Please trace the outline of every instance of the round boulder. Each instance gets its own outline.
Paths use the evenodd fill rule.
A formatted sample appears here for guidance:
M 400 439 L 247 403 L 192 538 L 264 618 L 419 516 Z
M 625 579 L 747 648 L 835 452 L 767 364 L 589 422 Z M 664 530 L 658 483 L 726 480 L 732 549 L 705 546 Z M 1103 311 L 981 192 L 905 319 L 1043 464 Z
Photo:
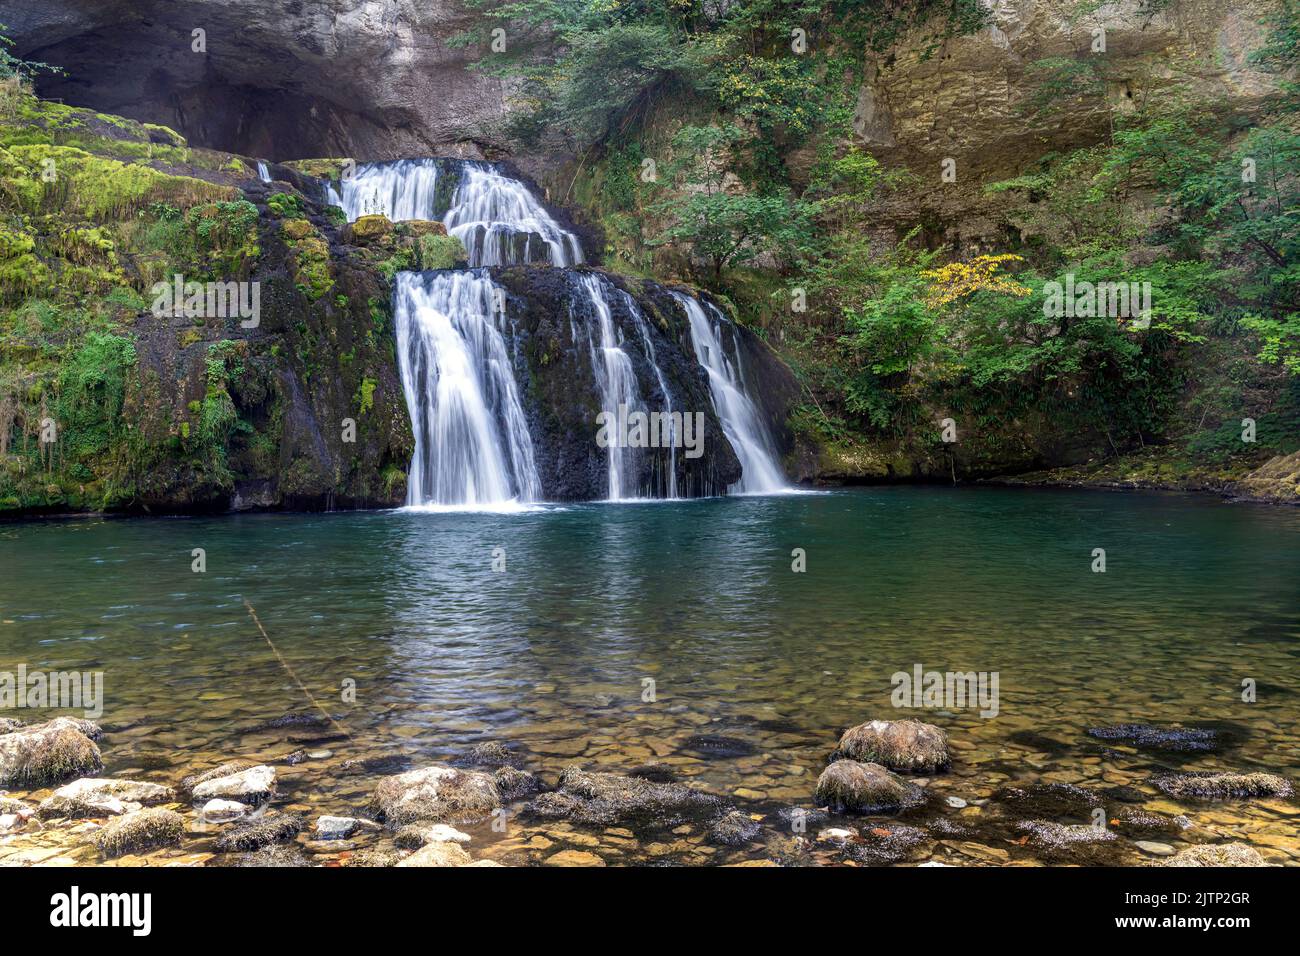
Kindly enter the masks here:
M 860 724 L 845 731 L 832 758 L 879 764 L 893 771 L 929 774 L 949 766 L 951 761 L 946 733 L 936 726 L 913 719 L 897 721 L 874 720 Z
M 919 787 L 900 778 L 881 765 L 841 759 L 830 765 L 818 778 L 816 789 L 816 800 L 836 811 L 859 813 L 891 812 L 920 805 L 924 800 L 924 791 Z

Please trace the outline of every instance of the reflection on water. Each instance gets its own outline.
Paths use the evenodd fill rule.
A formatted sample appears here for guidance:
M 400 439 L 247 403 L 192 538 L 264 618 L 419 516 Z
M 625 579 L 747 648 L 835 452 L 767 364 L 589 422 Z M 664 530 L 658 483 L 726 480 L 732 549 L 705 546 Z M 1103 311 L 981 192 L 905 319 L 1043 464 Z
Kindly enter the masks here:
M 417 763 L 448 757 L 483 739 L 500 739 L 532 754 L 531 767 L 553 773 L 572 761 L 618 769 L 664 760 L 698 784 L 765 803 L 811 805 L 811 787 L 842 727 L 875 717 L 905 716 L 890 706 L 890 675 L 921 663 L 926 669 L 1000 672 L 1000 716 L 984 721 L 973 711 L 919 715 L 946 727 L 958 751 L 955 769 L 930 786 L 976 799 L 997 785 L 1058 779 L 1107 784 L 1143 776 L 1086 745 L 1085 728 L 1101 723 L 1231 721 L 1250 729 L 1238 750 L 1202 758 L 1195 767 L 1264 768 L 1294 776 L 1300 767 L 1300 512 L 1177 497 L 1017 490 L 893 488 L 836 493 L 536 509 L 518 513 L 410 512 L 37 522 L 0 526 L 0 669 L 104 670 L 107 771 L 167 779 L 231 756 L 278 760 L 297 745 L 291 739 L 247 733 L 252 725 L 308 706 L 248 617 L 247 599 L 293 670 L 354 735 L 293 770 L 300 789 L 288 798 L 319 812 L 357 812 L 375 779 L 334 773 L 348 756 L 406 754 Z M 753 756 L 713 761 L 679 751 L 686 736 L 722 733 L 754 745 Z M 1284 827 L 1272 808 L 1247 805 L 1226 810 L 1247 833 Z M 1049 735 L 1075 749 L 1062 757 L 1019 744 L 1026 731 Z M 1256 704 L 1239 700 L 1245 677 L 1261 686 Z M 206 549 L 207 573 L 190 571 L 192 548 Z M 1106 574 L 1091 573 L 1093 548 L 1106 549 Z M 341 703 L 340 685 L 355 679 L 357 703 Z M 807 573 L 790 570 L 794 548 L 807 552 Z M 643 678 L 653 678 L 656 700 L 643 701 Z

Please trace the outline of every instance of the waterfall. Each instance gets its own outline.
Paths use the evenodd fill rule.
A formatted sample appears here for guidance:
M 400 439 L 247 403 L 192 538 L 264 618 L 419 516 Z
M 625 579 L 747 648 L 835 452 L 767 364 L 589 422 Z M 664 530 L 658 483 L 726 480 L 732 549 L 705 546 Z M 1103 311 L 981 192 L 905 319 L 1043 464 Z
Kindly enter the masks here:
M 382 214 L 394 221 L 418 219 L 444 221 L 450 234 L 460 238 L 469 252 L 470 267 L 540 263 L 568 267 L 582 263 L 583 257 L 578 237 L 558 224 L 524 183 L 503 174 L 491 164 L 467 161 L 421 159 L 359 165 L 329 201 L 343 208 L 350 222 L 366 214 Z M 455 182 L 454 190 L 440 181 L 446 177 Z
M 349 221 L 354 221 L 364 215 L 381 214 L 393 221 L 408 220 L 436 220 L 440 218 L 437 199 L 438 180 L 440 176 L 439 161 L 432 159 L 410 159 L 392 162 L 360 164 L 342 182 L 337 204 L 343 208 Z
M 342 207 L 350 220 L 378 212 L 393 220 L 440 220 L 470 253 L 470 271 L 399 272 L 394 279 L 393 301 L 401 379 L 412 421 L 416 444 L 408 479 L 408 505 L 482 507 L 540 500 L 543 490 L 510 348 L 518 346 L 502 312 L 503 292 L 484 267 L 544 263 L 566 269 L 584 261 L 578 237 L 562 227 L 527 186 L 490 163 L 423 159 L 361 165 L 338 185 L 321 183 L 325 200 Z M 584 339 L 599 409 L 618 417 L 620 410 L 647 412 L 646 397 L 659 393 L 670 432 L 667 449 L 628 448 L 621 439 L 605 450 L 605 482 L 608 500 L 679 495 L 673 387 L 657 361 L 653 330 L 634 298 L 597 272 L 565 272 L 570 297 L 569 332 L 576 348 Z M 674 292 L 686 311 L 697 360 L 705 367 L 718 420 L 742 467 L 742 478 L 726 490 L 738 493 L 766 493 L 786 488 L 760 409 L 746 396 L 735 331 L 719 312 L 684 294 Z M 717 493 L 697 466 L 687 464 L 686 493 Z M 732 331 L 730 358 L 722 343 L 727 328 Z
M 593 306 L 597 321 L 594 337 L 589 330 L 589 345 L 593 372 L 600 392 L 601 410 L 618 416 L 620 404 L 630 410 L 640 408 L 641 402 L 631 358 L 622 347 L 622 340 L 614 324 L 605 280 L 594 274 L 582 274 L 575 277 L 578 286 Z M 635 488 L 631 487 L 630 474 L 636 463 L 632 449 L 616 444 L 607 448 L 608 499 L 617 500 L 634 496 Z
M 761 412 L 745 392 L 738 344 L 732 331 L 734 363 L 729 359 L 722 343 L 722 329 L 731 325 L 714 307 L 708 306 L 714 317 L 711 322 L 701 301 L 675 290 L 674 294 L 687 313 L 697 360 L 706 369 L 717 416 L 743 468 L 741 479 L 727 490 L 731 493 L 759 494 L 785 490 L 785 476 L 776 460 L 776 453 Z
M 576 236 L 559 225 L 522 182 L 506 176 L 487 164 L 467 163 L 462 167 L 460 180 L 444 220 L 450 234 L 460 237 L 469 252 L 471 265 L 504 265 L 520 263 L 546 262 L 563 267 L 575 266 L 583 261 L 580 245 Z
M 498 505 L 512 501 L 535 501 L 541 494 L 532 443 L 520 401 L 512 364 L 495 310 L 497 287 L 483 271 L 426 273 L 399 272 L 395 278 L 394 301 L 399 366 L 416 442 L 408 480 L 407 505 Z
M 259 160 L 257 163 L 257 170 L 260 181 L 264 183 L 269 183 L 273 181 L 267 163 L 264 161 Z

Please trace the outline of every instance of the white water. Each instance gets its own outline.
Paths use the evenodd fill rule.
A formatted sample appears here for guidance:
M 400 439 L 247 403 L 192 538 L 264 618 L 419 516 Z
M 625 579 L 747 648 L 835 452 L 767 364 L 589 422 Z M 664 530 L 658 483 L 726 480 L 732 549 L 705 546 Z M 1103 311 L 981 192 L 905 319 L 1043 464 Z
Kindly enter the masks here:
M 743 469 L 742 478 L 727 490 L 735 494 L 764 494 L 787 490 L 785 477 L 777 462 L 774 447 L 762 414 L 746 394 L 739 364 L 739 348 L 734 349 L 736 359 L 733 365 L 722 345 L 722 326 L 731 326 L 712 306 L 713 321 L 699 301 L 675 290 L 673 295 L 681 302 L 688 316 L 697 360 L 706 369 L 717 415 Z
M 259 160 L 257 163 L 257 169 L 259 178 L 262 182 L 267 183 L 272 182 L 272 178 L 267 163 Z
M 560 267 L 570 267 L 583 262 L 581 248 L 576 236 L 559 225 L 522 182 L 506 176 L 489 166 L 467 162 L 461 169 L 459 183 L 444 220 L 450 234 L 460 238 L 469 252 L 471 265 L 505 265 L 518 263 L 547 262 Z M 523 256 L 513 255 L 516 237 L 525 233 Z
M 408 506 L 501 506 L 506 503 L 536 501 L 541 493 L 532 444 L 505 341 L 493 311 L 496 287 L 486 275 L 478 272 L 400 273 L 395 277 L 394 304 L 399 364 L 416 443 L 408 480 Z
M 631 410 L 641 408 L 641 403 L 636 378 L 630 357 L 622 347 L 622 341 L 614 325 L 605 282 L 596 274 L 580 274 L 574 278 L 593 306 L 597 319 L 594 336 L 589 329 L 588 338 L 593 372 L 600 392 L 601 410 L 617 416 L 620 404 Z M 615 444 L 607 448 L 608 500 L 616 501 L 629 496 L 635 491 L 631 472 L 636 464 L 631 449 Z
M 493 313 L 500 292 L 485 271 L 397 274 L 394 286 L 394 310 L 401 377 L 417 440 L 408 480 L 408 507 L 424 510 L 525 510 L 542 495 L 532 443 L 515 378 L 502 315 Z M 393 219 L 440 219 L 469 249 L 472 267 L 544 261 L 563 268 L 583 262 L 578 238 L 561 227 L 524 184 L 483 163 L 460 163 L 457 187 L 446 210 L 438 210 L 438 178 L 452 168 L 427 159 L 362 165 L 340 187 L 324 186 L 328 200 L 343 207 L 350 220 L 378 211 Z M 572 274 L 576 293 L 592 307 L 581 316 L 601 409 L 617 415 L 620 406 L 645 411 L 631 350 L 633 342 L 650 365 L 669 414 L 673 409 L 672 393 L 657 361 L 651 332 L 634 299 L 598 274 Z M 706 368 L 717 416 L 743 467 L 743 476 L 728 492 L 756 494 L 787 490 L 761 412 L 745 394 L 738 352 L 729 360 L 721 342 L 725 318 L 685 294 L 675 293 L 687 311 L 697 359 Z M 643 500 L 644 494 L 678 495 L 676 443 L 670 444 L 667 479 L 652 476 L 648 485 L 640 480 L 640 450 L 622 447 L 607 448 L 607 495 L 611 501 Z M 623 301 L 637 328 L 626 343 L 611 306 Z M 575 345 L 581 340 L 576 313 L 570 313 L 570 329 Z
M 437 162 L 432 159 L 410 159 L 397 162 L 359 165 L 341 184 L 341 193 L 330 187 L 331 201 L 343 208 L 349 221 L 354 221 L 364 215 L 381 214 L 393 221 L 420 219 L 425 220 L 437 219 L 436 192 L 439 170 Z
M 449 175 L 436 160 L 424 159 L 360 165 L 342 185 L 341 194 L 327 185 L 327 200 L 343 208 L 350 222 L 366 214 L 381 214 L 394 221 L 419 219 L 444 221 L 450 234 L 460 238 L 468 251 L 470 267 L 548 262 L 561 267 L 575 266 L 584 260 L 577 236 L 560 226 L 524 184 L 487 164 L 464 161 L 459 166 L 455 190 L 446 209 L 439 209 L 437 186 L 440 176 Z

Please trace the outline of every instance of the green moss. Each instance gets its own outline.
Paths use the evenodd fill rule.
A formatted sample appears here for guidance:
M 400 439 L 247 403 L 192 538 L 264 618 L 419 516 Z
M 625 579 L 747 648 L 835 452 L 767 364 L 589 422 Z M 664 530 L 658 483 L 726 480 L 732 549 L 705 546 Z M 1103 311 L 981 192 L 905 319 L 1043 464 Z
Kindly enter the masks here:
M 270 195 L 265 202 L 273 214 L 280 218 L 291 219 L 297 219 L 302 218 L 305 212 L 304 202 L 301 196 L 283 192 L 277 192 Z
M 367 377 L 363 379 L 354 398 L 361 415 L 368 413 L 373 407 L 373 395 L 378 382 Z
M 418 237 L 415 241 L 419 268 L 427 270 L 449 269 L 463 267 L 468 264 L 468 254 L 461 240 L 457 236 L 426 234 Z

